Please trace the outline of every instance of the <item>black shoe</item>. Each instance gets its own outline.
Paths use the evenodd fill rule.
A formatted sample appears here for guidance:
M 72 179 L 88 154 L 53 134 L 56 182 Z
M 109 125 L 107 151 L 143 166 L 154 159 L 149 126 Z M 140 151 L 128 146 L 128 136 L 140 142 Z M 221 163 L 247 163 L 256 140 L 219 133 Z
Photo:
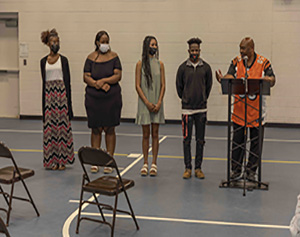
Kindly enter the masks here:
M 237 179 L 239 176 L 240 178 L 241 172 L 236 171 L 232 171 L 230 175 L 230 179 Z

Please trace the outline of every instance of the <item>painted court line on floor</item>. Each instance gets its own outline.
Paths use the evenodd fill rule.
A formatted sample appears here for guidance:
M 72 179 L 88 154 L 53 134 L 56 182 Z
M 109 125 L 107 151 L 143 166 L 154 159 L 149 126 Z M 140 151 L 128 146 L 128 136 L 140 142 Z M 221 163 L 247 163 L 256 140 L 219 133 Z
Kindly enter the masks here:
M 289 229 L 289 226 L 280 225 L 260 224 L 245 223 L 231 222 L 218 221 L 198 220 L 189 219 L 171 218 L 158 217 L 144 216 L 139 216 L 135 215 L 136 219 L 144 220 L 161 221 L 169 222 L 190 223 L 198 224 L 219 225 L 233 226 L 248 227 L 261 228 L 282 229 Z M 98 213 L 94 213 L 82 212 L 82 215 L 91 216 L 100 216 L 100 214 Z M 127 215 L 121 215 L 117 214 L 117 218 L 122 218 L 131 219 L 131 216 Z M 112 214 L 104 214 L 105 216 L 112 217 Z
M 41 130 L 25 130 L 5 129 L 0 129 L 0 134 L 1 132 L 6 133 L 41 133 L 42 135 L 43 131 Z M 264 141 L 267 142 L 275 142 L 294 143 L 300 143 L 300 140 L 294 139 L 280 139 L 264 138 Z M 127 136 L 138 137 L 142 137 L 142 134 L 121 133 L 120 133 L 116 133 L 117 136 Z M 226 141 L 227 139 L 227 137 L 210 137 L 208 136 L 204 138 L 207 140 L 217 140 Z M 88 130 L 87 132 L 83 131 L 73 131 L 71 132 L 75 135 L 90 135 L 90 133 Z M 183 139 L 182 138 L 182 136 L 174 135 L 160 135 L 160 137 L 166 136 L 169 138 Z
M 10 148 L 11 151 L 16 152 L 23 152 L 27 153 L 25 152 L 31 153 L 29 152 L 38 153 L 42 153 L 43 151 L 44 150 L 34 149 L 16 149 L 12 148 L 11 150 Z M 126 154 L 114 153 L 114 156 L 128 156 L 128 154 Z M 75 151 L 73 152 L 76 154 L 79 152 Z
M 272 160 L 264 160 L 263 158 L 262 162 L 265 163 L 284 164 L 300 164 L 300 161 L 290 161 Z M 42 153 L 43 151 L 44 150 L 32 149 L 10 149 L 11 151 L 16 152 L 33 152 Z M 209 157 L 205 157 L 202 159 L 206 160 L 211 161 L 227 161 L 227 158 Z M 178 156 L 162 155 L 158 155 L 158 158 L 162 158 L 177 159 L 183 159 L 183 156 Z M 121 156 L 128 157 L 128 154 L 115 153 L 114 156 Z M 193 155 L 192 159 L 196 158 Z M 136 158 L 140 158 L 138 157 L 133 157 L 133 159 Z M 149 155 L 149 157 L 152 157 L 152 155 Z M 76 150 L 74 153 L 77 154 Z M 165 137 L 167 137 L 166 135 Z
M 71 223 L 78 214 L 78 207 L 66 220 L 63 226 L 62 232 L 62 236 L 65 237 L 70 237 L 69 231 Z M 136 164 L 142 159 L 143 159 L 143 155 L 142 155 L 136 159 L 119 174 L 122 176 L 128 171 Z M 159 144 L 164 141 L 167 137 L 168 136 L 165 136 L 159 140 Z M 82 206 L 82 211 L 90 204 L 86 203 L 83 205 Z M 94 199 L 93 195 L 88 201 L 93 201 Z M 149 149 L 149 153 L 152 149 L 152 148 L 151 146 Z M 98 196 L 97 194 L 96 196 Z

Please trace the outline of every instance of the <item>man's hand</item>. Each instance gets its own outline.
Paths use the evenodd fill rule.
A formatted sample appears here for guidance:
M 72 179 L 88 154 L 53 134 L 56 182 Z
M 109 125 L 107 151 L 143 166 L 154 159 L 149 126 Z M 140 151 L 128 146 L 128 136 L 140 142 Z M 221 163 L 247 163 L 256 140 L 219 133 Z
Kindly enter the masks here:
M 271 76 L 272 77 L 268 76 L 264 76 L 262 79 L 269 82 L 271 87 L 273 87 L 275 84 L 275 77 Z
M 223 75 L 220 69 L 219 68 L 216 72 L 216 78 L 219 83 L 220 83 L 222 78 L 223 78 Z

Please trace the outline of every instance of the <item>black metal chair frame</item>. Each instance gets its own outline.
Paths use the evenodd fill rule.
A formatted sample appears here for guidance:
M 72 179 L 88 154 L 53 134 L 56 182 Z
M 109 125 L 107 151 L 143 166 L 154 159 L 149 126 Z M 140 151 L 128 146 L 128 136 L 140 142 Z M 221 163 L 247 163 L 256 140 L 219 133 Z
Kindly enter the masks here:
M 133 180 L 126 180 L 133 182 L 131 186 L 126 188 L 123 181 L 125 181 L 121 176 L 117 165 L 113 157 L 101 149 L 97 149 L 89 147 L 81 147 L 78 152 L 78 156 L 84 172 L 82 182 L 78 215 L 77 221 L 76 232 L 78 235 L 79 231 L 79 227 L 81 220 L 88 220 L 108 225 L 111 229 L 111 236 L 113 237 L 114 233 L 115 224 L 116 218 L 116 212 L 124 213 L 130 215 L 134 221 L 137 230 L 139 230 L 139 227 L 131 205 L 129 199 L 126 189 L 131 188 L 134 184 Z M 89 165 L 105 167 L 110 167 L 116 170 L 117 174 L 116 177 L 104 175 L 97 179 L 91 181 L 87 172 L 85 165 Z M 101 179 L 105 177 L 110 179 L 109 184 L 112 185 L 111 179 L 116 182 L 113 192 L 109 194 L 99 188 L 95 187 L 94 190 L 88 189 L 85 187 L 94 181 Z M 98 220 L 93 218 L 85 217 L 81 217 L 81 213 L 82 205 L 86 203 L 96 205 L 97 205 L 101 216 L 103 220 Z M 124 192 L 130 211 L 131 212 L 117 209 L 118 197 L 121 192 Z M 103 203 L 99 202 L 96 194 L 104 195 L 109 196 L 115 196 L 114 208 L 110 205 Z M 106 221 L 103 211 L 103 209 L 113 211 L 112 223 Z M 93 193 L 94 201 L 83 200 L 83 196 L 84 192 Z
M 6 226 L 1 217 L 0 219 L 0 233 L 2 233 L 6 235 L 6 237 L 10 237 L 10 235 Z
M 0 169 L 0 174 L 5 171 L 5 175 L 11 175 L 11 178 L 7 179 L 4 180 L 0 179 L 0 183 L 3 184 L 11 185 L 11 189 L 9 194 L 3 190 L 1 184 L 0 187 L 0 194 L 2 194 L 8 206 L 8 209 L 2 208 L 0 208 L 0 210 L 1 210 L 7 213 L 7 218 L 6 223 L 7 227 L 9 224 L 10 216 L 12 208 L 12 199 L 16 199 L 24 201 L 31 203 L 38 217 L 39 216 L 40 216 L 36 206 L 26 185 L 24 179 L 28 178 L 34 175 L 34 170 L 29 176 L 28 174 L 25 178 L 24 173 L 25 171 L 29 171 L 31 170 L 19 167 L 18 167 L 14 159 L 12 154 L 7 146 L 2 142 L 0 142 L 0 157 L 8 159 L 7 158 L 11 160 L 13 164 L 13 166 L 5 167 Z M 16 182 L 21 181 L 28 196 L 28 198 L 18 197 L 19 196 L 14 196 L 14 187 Z

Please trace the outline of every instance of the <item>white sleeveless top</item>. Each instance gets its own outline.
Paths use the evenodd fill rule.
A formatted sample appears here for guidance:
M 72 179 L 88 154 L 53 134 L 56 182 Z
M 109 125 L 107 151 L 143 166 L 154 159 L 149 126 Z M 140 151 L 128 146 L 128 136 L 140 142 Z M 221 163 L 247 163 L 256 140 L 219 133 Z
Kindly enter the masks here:
M 63 74 L 62 70 L 61 57 L 59 57 L 57 61 L 53 64 L 49 64 L 47 60 L 46 65 L 46 81 L 59 80 L 63 80 Z

